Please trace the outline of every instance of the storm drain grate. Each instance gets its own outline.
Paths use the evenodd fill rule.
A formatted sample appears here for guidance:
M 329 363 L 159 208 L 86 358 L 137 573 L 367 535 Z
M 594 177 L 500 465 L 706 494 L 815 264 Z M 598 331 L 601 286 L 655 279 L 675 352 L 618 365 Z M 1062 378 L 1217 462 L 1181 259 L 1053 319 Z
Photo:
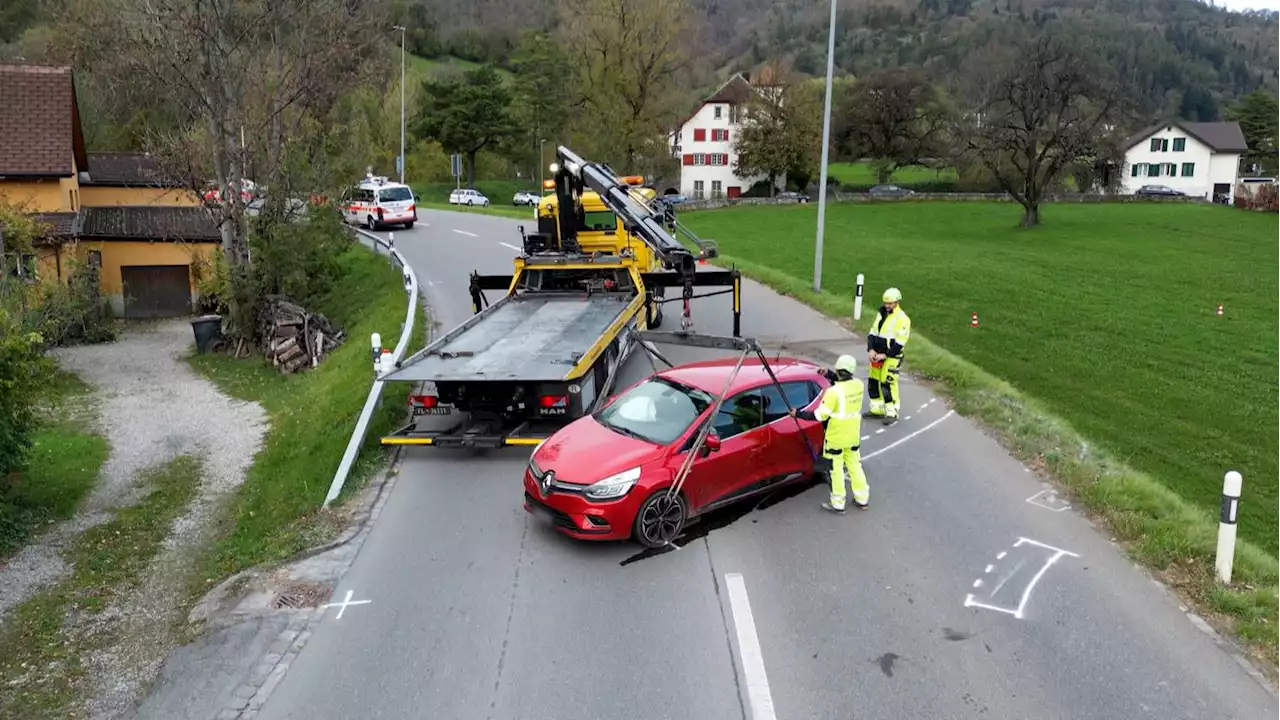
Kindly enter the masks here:
M 315 606 L 325 599 L 330 593 L 331 589 L 325 585 L 315 584 L 301 584 L 288 587 L 275 598 L 273 605 L 276 609 L 298 609 Z

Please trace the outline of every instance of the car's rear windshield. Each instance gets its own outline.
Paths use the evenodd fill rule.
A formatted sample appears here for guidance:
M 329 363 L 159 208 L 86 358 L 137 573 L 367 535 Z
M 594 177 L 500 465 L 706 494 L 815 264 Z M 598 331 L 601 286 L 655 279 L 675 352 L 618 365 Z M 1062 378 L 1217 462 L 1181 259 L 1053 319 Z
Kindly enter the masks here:
M 408 187 L 397 187 L 395 188 L 385 188 L 380 191 L 380 200 L 383 202 L 395 202 L 412 200 L 412 194 Z
M 639 384 L 626 392 L 606 408 L 596 413 L 594 417 L 598 422 L 620 434 L 638 438 L 656 444 L 667 445 L 677 440 L 702 414 L 715 400 L 709 393 L 660 377 L 654 377 Z

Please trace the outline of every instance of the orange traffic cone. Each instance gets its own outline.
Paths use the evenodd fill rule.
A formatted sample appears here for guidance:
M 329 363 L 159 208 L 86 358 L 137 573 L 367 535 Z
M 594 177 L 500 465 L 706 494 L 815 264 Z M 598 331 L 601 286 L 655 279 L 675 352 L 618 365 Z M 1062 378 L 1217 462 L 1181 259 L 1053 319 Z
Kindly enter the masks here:
M 972 318 L 970 327 L 975 328 L 979 327 L 978 312 L 972 312 Z
M 1224 312 L 1222 304 L 1218 304 L 1217 307 L 1217 315 L 1219 316 L 1223 316 Z

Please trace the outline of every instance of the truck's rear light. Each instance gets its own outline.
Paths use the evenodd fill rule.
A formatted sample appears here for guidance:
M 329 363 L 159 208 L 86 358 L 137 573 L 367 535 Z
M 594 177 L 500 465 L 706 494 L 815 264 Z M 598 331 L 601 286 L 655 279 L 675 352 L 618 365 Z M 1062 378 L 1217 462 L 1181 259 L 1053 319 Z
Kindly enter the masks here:
M 429 395 L 413 395 L 409 397 L 410 405 L 416 407 L 433 408 L 438 405 L 438 397 Z
M 540 397 L 540 406 L 544 408 L 548 408 L 563 407 L 567 406 L 567 396 L 551 395 L 544 395 Z

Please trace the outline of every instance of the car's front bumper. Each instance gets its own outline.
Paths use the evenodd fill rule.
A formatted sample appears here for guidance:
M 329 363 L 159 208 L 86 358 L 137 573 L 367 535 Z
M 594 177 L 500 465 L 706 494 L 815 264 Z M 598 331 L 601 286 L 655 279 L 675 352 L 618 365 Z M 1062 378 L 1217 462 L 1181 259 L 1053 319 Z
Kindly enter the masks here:
M 620 540 L 630 537 L 632 523 L 636 510 L 629 498 L 605 503 L 595 503 L 576 493 L 554 489 L 548 494 L 544 494 L 537 484 L 530 470 L 526 468 L 524 476 L 524 506 L 526 511 L 547 521 L 558 531 L 575 538 L 597 540 Z

